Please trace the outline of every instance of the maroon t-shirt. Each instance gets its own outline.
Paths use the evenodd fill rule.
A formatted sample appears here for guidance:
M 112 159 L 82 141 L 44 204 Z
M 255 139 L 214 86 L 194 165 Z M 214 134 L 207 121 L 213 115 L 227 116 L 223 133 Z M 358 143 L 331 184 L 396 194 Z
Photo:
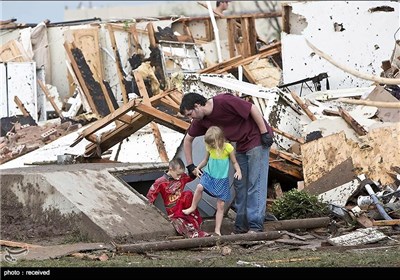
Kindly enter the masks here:
M 213 96 L 213 109 L 210 115 L 206 116 L 201 120 L 193 120 L 189 128 L 188 133 L 190 136 L 195 137 L 204 135 L 210 126 L 218 126 L 223 129 L 226 139 L 232 142 L 236 142 L 236 150 L 239 152 L 245 152 L 257 146 L 261 146 L 261 134 L 257 125 L 250 114 L 252 103 L 246 101 L 229 93 L 226 93 Z M 272 133 L 272 130 L 266 122 L 268 133 Z

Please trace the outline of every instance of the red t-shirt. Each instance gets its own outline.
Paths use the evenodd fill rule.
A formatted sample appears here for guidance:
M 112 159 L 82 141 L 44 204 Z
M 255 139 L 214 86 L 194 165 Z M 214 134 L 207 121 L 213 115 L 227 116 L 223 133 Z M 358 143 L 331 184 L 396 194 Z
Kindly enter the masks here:
M 236 148 L 237 152 L 245 152 L 257 146 L 261 146 L 261 134 L 259 128 L 250 114 L 252 103 L 244 100 L 229 93 L 225 93 L 213 96 L 213 109 L 210 115 L 206 116 L 201 120 L 193 120 L 188 130 L 188 134 L 193 137 L 201 136 L 205 134 L 207 130 L 210 126 L 219 126 L 223 131 L 226 139 L 232 142 L 236 142 Z M 264 121 L 269 133 L 273 133 L 271 128 L 264 119 Z
M 164 203 L 168 216 L 172 215 L 175 211 L 174 207 L 176 206 L 178 201 L 181 197 L 184 188 L 187 183 L 192 181 L 193 179 L 184 173 L 179 180 L 175 180 L 171 177 L 166 174 L 156 180 L 150 188 L 146 196 L 151 204 L 157 199 L 158 194 L 160 193 Z

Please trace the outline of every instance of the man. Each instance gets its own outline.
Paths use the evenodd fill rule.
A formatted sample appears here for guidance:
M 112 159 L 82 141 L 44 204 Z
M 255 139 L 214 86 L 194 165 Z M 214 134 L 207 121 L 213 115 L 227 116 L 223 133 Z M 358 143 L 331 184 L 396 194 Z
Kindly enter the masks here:
M 223 12 L 228 9 L 228 5 L 230 1 L 216 1 L 216 9 L 215 7 L 214 12 L 218 14 L 219 15 L 223 15 Z
M 270 148 L 273 143 L 273 132 L 271 127 L 267 123 L 260 112 L 255 105 L 229 93 L 219 94 L 207 100 L 204 96 L 196 93 L 188 93 L 183 96 L 180 108 L 180 113 L 190 118 L 192 121 L 184 140 L 184 151 L 187 163 L 187 168 L 190 175 L 196 167 L 193 163 L 192 152 L 192 144 L 195 137 L 204 135 L 207 130 L 210 126 L 218 126 L 223 129 L 226 139 L 232 142 L 236 142 L 236 157 L 242 173 L 242 180 L 234 179 L 235 190 L 236 194 L 235 198 L 236 218 L 235 222 L 234 233 L 259 232 L 263 231 L 263 225 L 266 213 L 269 161 L 269 154 Z

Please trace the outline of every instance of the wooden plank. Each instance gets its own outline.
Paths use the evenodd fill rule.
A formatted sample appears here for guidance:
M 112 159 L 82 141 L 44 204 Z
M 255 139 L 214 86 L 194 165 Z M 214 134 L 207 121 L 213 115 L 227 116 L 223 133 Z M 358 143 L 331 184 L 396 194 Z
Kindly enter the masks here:
M 221 69 L 223 69 L 229 66 L 237 63 L 241 61 L 242 61 L 243 57 L 240 55 L 231 58 L 215 65 L 208 67 L 199 71 L 198 73 L 204 74 L 207 73 L 213 73 L 218 70 Z
M 372 226 L 387 226 L 400 225 L 400 219 L 394 219 L 390 220 L 374 220 L 372 224 L 374 225 Z
M 94 133 L 99 130 L 103 128 L 112 122 L 116 119 L 118 119 L 123 115 L 132 110 L 133 107 L 136 106 L 142 102 L 140 99 L 133 99 L 128 102 L 128 103 L 123 105 L 119 108 L 113 112 L 106 116 L 101 119 L 100 119 L 95 122 L 90 126 L 82 131 L 79 137 L 83 137 L 85 138 L 89 135 Z
M 251 56 L 250 46 L 249 37 L 249 31 L 248 18 L 242 18 L 240 19 L 241 25 L 242 44 L 242 51 L 241 55 L 245 58 Z
M 152 48 L 156 48 L 157 46 L 155 35 L 154 27 L 153 26 L 152 22 L 150 22 L 147 24 L 148 38 L 149 36 L 150 47 Z
M 277 54 L 281 52 L 281 45 L 279 41 L 278 43 L 272 44 L 267 48 L 261 51 L 259 54 L 245 58 L 235 63 L 233 63 L 224 68 L 221 68 L 216 71 L 214 71 L 214 73 L 219 74 L 226 72 L 228 72 L 236 68 L 240 65 L 245 65 L 249 63 L 250 63 L 256 59 L 260 59 L 263 58 Z
M 132 119 L 131 124 L 123 124 L 119 126 L 114 129 L 103 134 L 102 135 L 101 143 L 97 145 L 93 143 L 87 144 L 85 151 L 85 156 L 97 158 L 101 157 L 101 153 L 108 150 L 116 144 L 120 142 L 148 124 L 152 121 L 152 118 L 141 114 L 135 114 Z
M 189 123 L 158 110 L 150 106 L 144 104 L 140 104 L 137 106 L 133 107 L 133 111 L 134 110 L 144 115 L 148 115 L 150 117 L 154 118 L 156 122 L 168 127 L 176 131 L 183 133 L 185 133 L 189 127 Z
M 159 129 L 156 123 L 152 122 L 150 124 L 152 129 L 155 140 L 156 145 L 161 161 L 165 162 L 169 162 L 169 160 L 167 152 Z
M 278 150 L 271 148 L 270 151 L 270 153 L 272 153 L 284 159 L 289 161 L 294 164 L 300 166 L 302 166 L 302 161 L 300 159 L 299 160 L 295 154 L 290 154 L 286 152 Z
M 302 144 L 306 143 L 305 142 L 305 139 L 301 137 L 297 137 L 290 135 L 290 134 L 273 127 L 272 128 L 274 132 L 283 136 L 289 139 L 299 143 Z
M 230 58 L 232 58 L 234 57 L 236 53 L 235 50 L 236 50 L 235 45 L 234 34 L 235 30 L 235 26 L 236 20 L 234 19 L 227 19 L 228 37 L 228 41 Z
M 375 101 L 367 100 L 359 100 L 344 98 L 340 98 L 336 101 L 352 104 L 363 105 L 368 106 L 372 106 L 384 108 L 400 108 L 400 101 L 394 102 Z
M 14 101 L 22 113 L 24 117 L 29 117 L 30 115 L 30 114 L 27 110 L 22 102 L 18 97 L 18 96 L 15 95 L 14 97 Z
M 312 121 L 317 120 L 317 119 L 313 113 L 308 109 L 308 107 L 302 100 L 295 92 L 291 91 L 291 95 L 296 102 L 303 110 L 306 114 Z
M 78 65 L 72 53 L 72 51 L 73 45 L 65 40 L 64 46 L 70 63 L 74 71 L 74 73 L 77 78 L 85 96 L 91 109 L 93 113 L 93 114 L 97 115 L 97 118 L 100 118 L 100 115 L 96 106 L 86 85 L 84 78 L 83 78 Z
M 24 248 L 34 248 L 43 247 L 40 245 L 36 245 L 27 243 L 19 242 L 4 240 L 0 240 L 0 245 L 3 246 L 13 247 Z
M 106 27 L 108 31 L 111 42 L 112 48 L 114 53 L 117 72 L 119 79 L 121 92 L 123 99 L 124 104 L 128 103 L 128 94 L 126 90 L 125 79 L 123 72 L 123 68 L 121 62 L 121 60 L 116 42 L 115 36 L 113 28 L 113 25 L 107 24 L 106 23 Z
M 38 79 L 37 82 L 41 88 L 44 93 L 45 93 L 46 97 L 49 101 L 59 117 L 62 118 L 63 118 L 62 112 L 61 111 L 58 107 L 54 100 L 54 99 L 50 94 L 50 93 L 47 88 L 43 83 L 42 81 Z
M 68 32 L 72 32 L 73 37 L 75 46 L 82 50 L 82 52 L 91 70 L 94 75 L 94 77 L 98 77 L 99 84 L 101 80 L 104 79 L 103 63 L 102 63 L 100 47 L 99 34 L 99 27 L 79 29 L 72 29 Z
M 367 133 L 367 132 L 352 116 L 346 111 L 343 108 L 339 107 L 339 112 L 341 116 L 346 122 L 346 123 L 350 125 L 356 133 L 360 136 L 366 135 Z
M 150 124 L 154 136 L 157 149 L 160 157 L 163 162 L 169 162 L 168 154 L 167 154 L 163 139 L 162 138 L 160 131 L 156 123 L 152 122 Z M 134 71 L 134 76 L 138 89 L 139 92 L 143 98 L 143 104 L 145 104 L 151 106 L 150 97 L 149 99 L 148 93 L 143 80 L 142 76 L 139 71 Z M 167 95 L 165 98 L 168 97 Z

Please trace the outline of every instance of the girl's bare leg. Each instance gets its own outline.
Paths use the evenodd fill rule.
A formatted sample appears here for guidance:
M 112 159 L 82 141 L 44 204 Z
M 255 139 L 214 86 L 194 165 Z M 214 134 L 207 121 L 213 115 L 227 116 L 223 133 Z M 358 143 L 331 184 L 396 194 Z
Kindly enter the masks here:
M 220 236 L 221 236 L 221 228 L 224 212 L 224 201 L 217 199 L 217 208 L 215 220 L 215 233 Z
M 192 202 L 191 207 L 187 208 L 188 209 L 183 209 L 182 212 L 186 215 L 188 215 L 193 212 L 197 209 L 198 204 L 202 197 L 203 189 L 204 189 L 202 185 L 200 184 L 198 184 L 195 191 Z

